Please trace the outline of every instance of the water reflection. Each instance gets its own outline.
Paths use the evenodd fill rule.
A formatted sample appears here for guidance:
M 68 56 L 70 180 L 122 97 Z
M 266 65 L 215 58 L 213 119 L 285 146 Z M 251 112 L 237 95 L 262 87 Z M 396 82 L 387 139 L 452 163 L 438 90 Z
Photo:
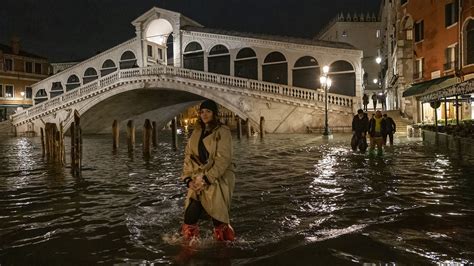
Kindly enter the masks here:
M 124 142 L 116 152 L 112 152 L 112 140 L 107 136 L 92 136 L 84 139 L 84 169 L 81 177 L 70 176 L 70 169 L 52 165 L 42 159 L 39 140 L 22 138 L 0 139 L 0 246 L 0 264 L 54 264 L 51 257 L 61 261 L 74 261 L 83 264 L 112 263 L 177 263 L 184 261 L 191 264 L 294 264 L 297 257 L 299 264 L 313 265 L 316 259 L 320 264 L 332 264 L 396 262 L 406 264 L 418 264 L 452 262 L 463 263 L 473 260 L 474 246 L 472 221 L 474 210 L 473 175 L 472 161 L 464 161 L 424 146 L 419 142 L 399 139 L 396 146 L 386 151 L 383 156 L 368 156 L 350 151 L 348 135 L 337 135 L 329 142 L 312 135 L 269 135 L 262 141 L 257 138 L 235 140 L 235 162 L 237 166 L 237 184 L 232 209 L 232 222 L 239 239 L 229 246 L 217 245 L 212 239 L 210 221 L 202 223 L 202 241 L 198 249 L 189 253 L 180 246 L 179 228 L 182 220 L 185 188 L 178 179 L 181 168 L 185 139 L 180 139 L 180 149 L 174 151 L 169 137 L 161 133 L 158 146 L 152 149 L 152 155 L 144 160 L 139 143 L 130 153 Z

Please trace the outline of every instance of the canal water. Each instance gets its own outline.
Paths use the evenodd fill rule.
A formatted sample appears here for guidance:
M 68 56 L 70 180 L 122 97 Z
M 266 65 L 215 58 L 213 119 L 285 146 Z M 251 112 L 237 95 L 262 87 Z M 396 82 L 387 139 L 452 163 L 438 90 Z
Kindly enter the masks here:
M 185 188 L 178 180 L 181 171 L 185 136 L 180 136 L 178 151 L 173 151 L 168 132 L 163 132 L 151 158 L 144 161 L 139 143 L 134 154 L 128 154 L 125 139 L 117 153 L 112 152 L 111 136 L 89 136 L 84 139 L 84 170 L 81 178 L 71 176 L 70 169 L 53 166 L 42 159 L 39 138 L 4 138 L 0 140 L 0 265 L 113 264 L 122 263 L 254 265 L 299 265 L 385 263 L 420 264 L 449 262 L 468 263 L 474 261 L 474 159 L 458 154 L 451 154 L 425 145 L 418 139 L 396 138 L 394 147 L 388 149 L 383 156 L 372 156 L 354 153 L 348 148 L 350 136 L 346 134 L 336 135 L 329 142 L 316 135 L 269 135 L 262 141 L 257 138 L 234 140 L 235 162 L 237 166 L 236 188 L 232 205 L 232 224 L 238 237 L 234 243 L 226 245 L 212 241 L 210 220 L 202 220 L 201 241 L 194 249 L 183 248 L 178 234 L 182 220 Z

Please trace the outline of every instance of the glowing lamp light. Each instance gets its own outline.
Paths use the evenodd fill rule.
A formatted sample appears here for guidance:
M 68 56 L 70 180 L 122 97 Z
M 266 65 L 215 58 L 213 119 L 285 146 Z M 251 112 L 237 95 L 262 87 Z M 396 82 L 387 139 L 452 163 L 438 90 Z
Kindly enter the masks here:
M 379 55 L 378 58 L 377 56 L 375 60 L 377 64 L 380 64 L 382 60 L 382 59 Z
M 329 65 L 328 67 L 327 65 L 323 67 L 323 73 L 326 74 L 329 72 Z
M 326 84 L 327 78 L 326 76 L 322 76 L 321 75 L 320 80 L 321 85 L 322 85 Z
M 373 79 L 373 83 L 376 84 L 378 83 L 378 79 Z

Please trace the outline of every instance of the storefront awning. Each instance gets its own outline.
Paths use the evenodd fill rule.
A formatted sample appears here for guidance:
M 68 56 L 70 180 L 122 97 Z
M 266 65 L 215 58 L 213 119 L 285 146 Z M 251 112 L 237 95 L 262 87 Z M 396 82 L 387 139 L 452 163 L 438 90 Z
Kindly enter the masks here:
M 456 82 L 456 78 L 451 75 L 450 76 L 446 76 L 426 81 L 414 84 L 406 90 L 403 93 L 403 97 L 408 97 L 418 95 L 418 96 L 423 94 L 428 93 L 448 87 L 454 85 Z
M 434 91 L 428 93 L 422 96 L 421 96 L 419 100 L 423 102 L 427 102 L 435 100 L 439 100 L 443 98 L 456 96 L 459 95 L 469 95 L 473 93 L 474 93 L 474 79 L 472 79 L 460 83 L 456 83 L 452 85 L 446 86 L 444 88 Z

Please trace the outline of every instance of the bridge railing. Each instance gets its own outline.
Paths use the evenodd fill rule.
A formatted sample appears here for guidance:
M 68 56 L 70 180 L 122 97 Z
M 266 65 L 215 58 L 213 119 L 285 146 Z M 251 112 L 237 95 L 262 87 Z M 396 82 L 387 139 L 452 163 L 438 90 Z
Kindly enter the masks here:
M 150 67 L 119 70 L 101 78 L 88 83 L 80 87 L 27 109 L 12 116 L 13 120 L 20 121 L 26 119 L 31 116 L 50 110 L 67 102 L 78 99 L 84 95 L 92 93 L 122 80 L 127 79 L 144 76 L 169 75 L 218 84 L 246 89 L 253 91 L 257 91 L 274 94 L 281 95 L 304 100 L 322 102 L 324 101 L 324 92 L 320 90 L 316 90 L 301 88 L 261 81 L 247 79 L 194 70 L 162 65 L 156 65 Z M 328 103 L 339 106 L 352 107 L 354 97 L 328 93 Z

